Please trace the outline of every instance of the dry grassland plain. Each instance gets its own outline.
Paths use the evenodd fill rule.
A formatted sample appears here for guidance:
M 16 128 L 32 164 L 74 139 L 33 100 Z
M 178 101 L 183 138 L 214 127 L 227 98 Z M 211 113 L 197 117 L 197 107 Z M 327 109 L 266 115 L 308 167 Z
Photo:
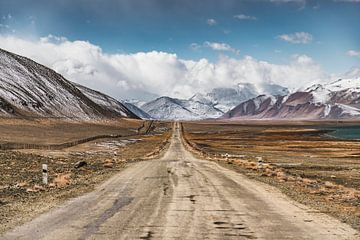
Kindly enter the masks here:
M 217 161 L 221 164 L 244 174 L 250 177 L 276 186 L 283 192 L 297 201 L 311 206 L 321 212 L 327 213 L 338 218 L 359 230 L 360 226 L 360 141 L 335 139 L 327 135 L 325 131 L 319 130 L 319 126 L 330 125 L 334 123 L 314 122 L 265 122 L 257 121 L 240 123 L 234 122 L 212 122 L 186 122 L 182 124 L 185 142 L 190 150 L 195 154 L 209 160 Z
M 166 148 L 168 140 L 171 135 L 172 123 L 160 122 L 151 122 L 123 119 L 119 120 L 91 122 L 64 121 L 44 119 L 32 120 L 14 120 L 0 119 L 0 234 L 31 219 L 68 199 L 90 191 L 97 185 L 133 162 L 141 160 L 148 160 L 159 155 L 162 149 Z M 45 186 L 42 183 L 42 164 L 48 164 L 49 180 L 49 185 Z M 64 143 L 76 143 L 80 140 L 103 135 L 111 137 L 101 138 L 68 147 L 60 146 Z M 6 149 L 14 146 L 20 149 Z M 28 149 L 22 149 L 22 145 Z

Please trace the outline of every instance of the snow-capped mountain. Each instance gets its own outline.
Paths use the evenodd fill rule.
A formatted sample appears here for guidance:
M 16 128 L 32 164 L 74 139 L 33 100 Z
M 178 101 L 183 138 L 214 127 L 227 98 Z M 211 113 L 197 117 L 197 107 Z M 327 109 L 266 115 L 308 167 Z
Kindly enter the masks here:
M 220 117 L 223 113 L 222 111 L 216 108 L 211 104 L 206 104 L 202 102 L 191 99 L 187 100 L 184 100 L 167 97 L 161 97 L 142 105 L 141 109 L 148 113 L 152 118 L 159 119 L 166 119 L 170 120 L 177 119 L 184 119 L 188 120 L 195 119 L 216 118 Z
M 226 112 L 243 102 L 262 94 L 275 95 L 286 95 L 289 93 L 288 89 L 275 84 L 267 84 L 265 83 L 256 85 L 249 83 L 239 83 L 231 88 L 215 88 L 210 92 L 206 94 L 201 94 L 199 93 L 193 96 L 191 99 L 205 103 L 210 104 L 224 112 Z
M 288 94 L 288 89 L 282 87 L 274 84 L 264 84 L 257 86 L 250 83 L 240 83 L 232 88 L 214 88 L 211 92 L 204 94 L 198 93 L 189 99 L 178 99 L 167 97 L 161 97 L 155 100 L 142 105 L 141 104 L 141 109 L 148 113 L 152 118 L 159 119 L 180 119 L 184 120 L 197 119 L 204 119 L 217 118 L 219 117 L 232 108 L 242 102 L 260 95 L 260 91 L 276 95 L 284 95 Z
M 121 102 L 130 104 L 134 106 L 136 106 L 136 107 L 141 109 L 142 105 L 143 105 L 148 102 L 149 101 L 146 101 L 135 99 L 124 99 L 126 100 L 121 100 Z M 159 97 L 160 96 L 157 96 L 149 100 L 150 101 L 151 101 Z
M 342 79 L 326 84 L 316 84 L 309 87 L 304 90 L 296 92 L 286 96 L 282 97 L 267 96 L 263 95 L 249 100 L 242 103 L 222 116 L 223 119 L 236 118 L 285 118 L 308 119 L 335 119 L 356 118 L 360 118 L 360 78 L 355 78 L 351 79 Z
M 140 108 L 136 105 L 126 101 L 121 101 L 122 104 L 128 108 L 126 109 L 128 109 L 142 119 L 152 119 L 152 117 L 147 113 Z
M 332 103 L 355 104 L 359 104 L 360 94 L 360 78 L 356 78 L 352 79 L 340 79 L 336 81 L 326 84 L 322 85 L 318 84 L 311 86 L 304 91 L 311 93 L 313 97 L 312 101 L 316 103 L 325 103 L 323 104 Z
M 122 104 L 113 98 L 101 93 L 73 83 L 67 80 L 59 74 L 52 70 L 29 59 L 0 49 L 0 116 L 22 116 L 45 117 L 77 118 L 82 119 L 125 117 L 138 118 L 135 114 L 130 111 Z
M 239 118 L 244 117 L 255 116 L 258 118 L 262 118 L 264 117 L 274 110 L 283 101 L 284 97 L 282 96 L 263 95 L 259 95 L 259 96 L 248 100 L 240 104 L 231 110 L 226 113 L 222 116 L 223 119 L 234 118 Z

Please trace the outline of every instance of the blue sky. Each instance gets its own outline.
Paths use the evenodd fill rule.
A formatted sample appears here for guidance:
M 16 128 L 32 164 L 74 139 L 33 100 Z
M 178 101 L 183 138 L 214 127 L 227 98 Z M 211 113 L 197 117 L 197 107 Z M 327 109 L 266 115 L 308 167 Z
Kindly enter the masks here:
M 197 61 L 204 58 L 212 62 L 225 55 L 235 59 L 241 59 L 247 56 L 274 64 L 288 64 L 293 55 L 305 55 L 310 57 L 328 73 L 341 73 L 360 65 L 360 4 L 360 0 L 280 0 L 178 0 L 65 0 L 0 0 L 0 34 L 16 36 L 20 38 L 35 39 L 49 35 L 66 37 L 69 41 L 83 40 L 100 47 L 103 52 L 110 54 L 128 54 L 140 52 L 160 51 L 177 54 L 178 58 Z

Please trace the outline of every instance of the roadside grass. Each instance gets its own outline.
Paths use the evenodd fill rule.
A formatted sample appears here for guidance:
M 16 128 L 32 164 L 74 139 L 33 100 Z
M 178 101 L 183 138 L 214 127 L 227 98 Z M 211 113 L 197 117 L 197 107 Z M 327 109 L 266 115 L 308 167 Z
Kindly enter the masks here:
M 194 153 L 204 158 L 216 161 L 225 166 L 245 174 L 250 177 L 276 186 L 289 196 L 298 201 L 334 216 L 360 230 L 360 141 L 340 140 L 328 137 L 323 131 L 316 129 L 316 125 L 307 124 L 306 126 L 298 125 L 291 126 L 271 125 L 271 123 L 262 126 L 258 123 L 257 125 L 250 125 L 236 124 L 183 122 L 184 137 Z
M 81 195 L 94 189 L 94 187 L 120 171 L 129 164 L 137 161 L 148 160 L 159 155 L 166 146 L 171 135 L 171 123 L 155 122 L 149 134 L 145 135 L 141 132 L 138 134 L 132 130 L 142 125 L 143 121 L 121 120 L 113 122 L 95 123 L 84 122 L 82 126 L 81 122 L 58 122 L 59 127 L 55 121 L 51 120 L 51 124 L 43 126 L 33 123 L 18 121 L 19 127 L 25 129 L 24 138 L 16 131 L 10 142 L 15 142 L 19 139 L 31 139 L 35 143 L 45 129 L 51 129 L 51 134 L 49 133 L 39 141 L 45 143 L 66 141 L 88 137 L 93 134 L 97 135 L 118 133 L 127 134 L 132 134 L 132 136 L 115 139 L 100 139 L 77 145 L 73 147 L 57 150 L 26 149 L 0 151 L 0 234 L 14 227 L 32 219 L 38 215 L 62 203 L 66 200 Z M 48 164 L 49 178 L 49 186 L 43 186 L 41 164 Z M 75 167 L 82 161 L 87 163 L 81 167 Z M 11 130 L 4 135 L 9 138 Z M 6 128 L 7 124 L 3 127 L 0 120 L 0 128 Z
M 27 120 L 17 119 L 6 119 L 2 118 L 0 121 L 0 144 L 10 142 L 32 144 L 55 144 L 67 142 L 103 134 L 104 135 L 125 135 L 136 134 L 136 129 L 142 125 L 143 121 L 139 120 L 128 119 L 93 121 L 64 120 L 50 119 L 31 119 Z

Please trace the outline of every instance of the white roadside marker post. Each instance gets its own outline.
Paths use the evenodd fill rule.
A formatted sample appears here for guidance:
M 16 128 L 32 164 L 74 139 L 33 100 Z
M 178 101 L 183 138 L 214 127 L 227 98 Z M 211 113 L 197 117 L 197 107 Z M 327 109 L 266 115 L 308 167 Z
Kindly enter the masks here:
M 43 184 L 46 185 L 48 184 L 48 165 L 46 164 L 42 164 L 42 176 Z
M 263 159 L 260 155 L 260 157 L 256 157 L 258 161 L 258 168 L 262 169 L 263 167 Z

